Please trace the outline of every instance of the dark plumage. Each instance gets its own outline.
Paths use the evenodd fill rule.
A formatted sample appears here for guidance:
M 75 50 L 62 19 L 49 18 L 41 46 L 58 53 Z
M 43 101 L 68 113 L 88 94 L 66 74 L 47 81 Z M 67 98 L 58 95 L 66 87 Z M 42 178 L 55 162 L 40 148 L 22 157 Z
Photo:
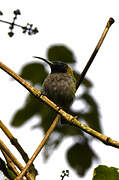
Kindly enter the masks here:
M 51 72 L 45 79 L 42 86 L 42 94 L 46 96 L 55 103 L 62 108 L 67 111 L 72 103 L 75 95 L 76 89 L 76 80 L 73 73 L 72 69 L 66 64 L 62 62 L 59 61 L 55 62 L 51 62 L 43 58 L 37 57 L 35 57 L 41 59 L 46 62 L 46 63 L 50 65 L 51 71 Z
M 71 104 L 73 100 L 75 93 L 75 82 L 71 75 L 66 73 L 52 73 L 54 74 L 49 74 L 46 78 L 43 83 L 42 89 L 42 93 L 45 95 L 59 106 L 65 109 L 69 108 L 69 107 Z

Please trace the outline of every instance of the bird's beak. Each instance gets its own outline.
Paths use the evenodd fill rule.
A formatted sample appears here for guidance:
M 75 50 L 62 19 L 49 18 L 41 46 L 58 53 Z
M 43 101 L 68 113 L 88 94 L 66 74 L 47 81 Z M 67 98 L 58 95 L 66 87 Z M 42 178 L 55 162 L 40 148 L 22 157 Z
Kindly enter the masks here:
M 34 56 L 32 57 L 40 59 L 44 61 L 51 66 L 53 65 L 53 62 L 52 62 L 41 57 Z

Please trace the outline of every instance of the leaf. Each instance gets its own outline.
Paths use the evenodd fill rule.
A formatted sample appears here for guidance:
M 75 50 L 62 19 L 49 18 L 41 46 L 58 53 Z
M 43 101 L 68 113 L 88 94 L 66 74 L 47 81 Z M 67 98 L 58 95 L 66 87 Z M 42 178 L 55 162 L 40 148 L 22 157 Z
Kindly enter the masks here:
M 21 77 L 27 80 L 32 82 L 33 86 L 35 84 L 40 84 L 41 86 L 43 82 L 48 73 L 46 72 L 44 66 L 42 64 L 38 63 L 33 63 L 29 64 L 23 67 L 21 72 L 20 75 Z
M 73 53 L 70 49 L 63 45 L 54 45 L 56 46 L 52 46 L 48 49 L 47 54 L 49 60 L 54 61 L 62 61 L 66 63 L 74 63 L 75 62 L 75 58 Z
M 88 143 L 89 140 L 86 138 L 84 133 L 80 129 L 73 126 L 67 125 L 63 125 L 63 127 L 59 121 L 54 131 L 50 137 L 49 140 L 46 145 L 46 150 L 43 155 L 44 155 L 45 159 L 49 159 L 48 158 L 53 152 L 61 143 L 64 140 L 68 137 L 72 137 L 74 142 L 77 142 L 77 138 L 79 143 L 75 143 L 69 150 L 68 148 L 67 157 L 68 161 L 70 165 L 78 174 L 82 176 L 86 173 L 87 169 L 91 166 L 93 158 L 97 159 L 97 157 L 91 148 Z M 28 96 L 23 107 L 17 111 L 13 117 L 12 124 L 13 126 L 17 126 L 18 127 L 22 125 L 36 115 L 39 117 L 39 122 L 33 127 L 37 128 L 41 128 L 45 134 L 47 131 L 57 114 L 54 110 L 44 103 L 41 102 L 37 100 L 32 96 L 30 96 L 32 95 Z M 84 92 L 83 92 L 82 96 L 78 97 L 78 101 L 82 101 L 86 104 L 86 108 L 89 111 L 82 113 L 79 106 L 79 110 L 77 111 L 74 109 L 70 109 L 66 112 L 68 112 L 75 116 L 75 115 L 79 115 L 79 119 L 81 120 L 82 119 L 87 122 L 90 126 L 95 128 L 96 129 L 100 130 L 99 117 L 99 113 L 97 104 L 95 100 L 89 93 L 90 88 L 93 86 L 91 82 L 86 77 L 82 83 L 82 84 Z M 42 64 L 38 63 L 32 63 L 25 65 L 22 69 L 21 74 L 23 78 L 29 81 L 34 85 L 42 85 L 43 82 L 48 73 L 45 71 L 45 67 Z M 48 59 L 53 61 L 59 60 L 68 63 L 74 63 L 75 61 L 75 57 L 71 50 L 67 47 L 63 45 L 58 45 L 49 47 L 47 52 L 48 54 Z M 77 76 L 78 76 L 78 72 L 75 72 Z
M 38 101 L 31 95 L 29 95 L 26 100 L 26 102 L 24 106 L 15 113 L 12 119 L 11 125 L 17 127 L 21 126 L 22 125 L 32 117 L 41 111 L 39 110 L 42 110 L 42 102 Z
M 98 167 L 94 169 L 93 178 L 92 180 L 119 180 L 119 169 L 114 167 L 108 167 L 104 165 L 99 165 Z
M 77 143 L 72 146 L 67 152 L 67 159 L 71 167 L 76 171 L 78 175 L 83 176 L 84 176 L 84 175 L 89 167 L 91 166 L 92 162 L 92 161 L 95 157 L 97 160 L 97 156 L 96 155 L 91 148 L 88 143 L 87 139 L 83 139 L 83 142 L 81 143 Z
M 83 80 L 81 85 L 85 87 L 86 90 L 87 88 L 87 90 L 93 86 L 92 82 L 88 79 L 87 78 L 83 78 L 85 79 Z M 80 76 L 80 73 L 75 71 L 73 71 L 75 77 L 77 80 Z
M 3 15 L 2 11 L 0 11 L 0 15 Z
M 87 112 L 83 114 L 82 115 L 82 119 L 83 117 L 84 121 L 86 121 L 90 127 L 100 132 L 101 132 L 101 125 L 99 120 L 100 116 L 98 109 L 98 106 L 94 98 L 89 94 L 85 92 L 84 92 L 81 97 L 79 97 L 80 100 L 84 100 L 82 101 L 87 104 L 85 105 L 90 108 L 87 109 L 89 109 L 88 112 Z

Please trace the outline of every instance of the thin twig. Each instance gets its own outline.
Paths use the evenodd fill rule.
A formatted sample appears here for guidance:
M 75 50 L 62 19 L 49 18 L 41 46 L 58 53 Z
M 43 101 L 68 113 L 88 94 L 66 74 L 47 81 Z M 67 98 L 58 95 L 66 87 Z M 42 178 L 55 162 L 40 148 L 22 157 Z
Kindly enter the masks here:
M 50 127 L 47 132 L 40 144 L 37 148 L 36 150 L 29 161 L 28 162 L 25 167 L 22 171 L 19 176 L 14 179 L 16 180 L 21 180 L 21 179 L 25 174 L 26 172 L 29 168 L 39 153 L 45 144 L 51 134 L 56 126 L 60 118 L 60 115 L 57 115 L 55 119 Z
M 76 126 L 78 127 L 82 130 L 103 142 L 104 144 L 109 145 L 114 147 L 119 148 L 119 142 L 114 140 L 109 137 L 102 134 L 94 130 L 88 126 L 84 124 L 83 124 L 80 122 L 74 117 L 64 112 L 63 111 L 63 110 L 61 110 L 62 112 L 61 113 L 65 119 L 66 119 L 70 122 L 71 122 Z M 40 151 L 45 143 L 47 139 L 54 129 L 54 127 L 52 130 L 52 127 L 50 127 L 46 135 L 39 146 L 38 147 L 37 149 L 29 161 L 26 165 L 25 167 L 20 174 L 15 180 L 20 180 L 24 175 L 30 166 L 33 162 Z M 56 122 L 55 127 L 57 123 L 58 122 Z
M 11 25 L 12 23 L 13 22 L 9 22 L 4 20 L 0 20 L 0 22 L 1 22 Z M 18 24 L 14 23 L 14 27 L 15 26 L 22 28 L 24 27 Z
M 19 169 L 20 170 L 22 170 L 24 167 L 22 165 L 11 152 L 3 142 L 0 138 L 0 149 L 2 149 L 13 162 Z M 29 173 L 29 171 L 26 175 L 26 177 L 29 179 L 27 180 L 32 180 L 32 174 Z
M 9 139 L 12 145 L 14 145 L 18 151 L 21 155 L 23 159 L 25 162 L 26 164 L 29 160 L 29 158 L 27 154 L 23 149 L 16 138 L 15 138 L 9 130 L 0 119 L 0 127 Z M 30 173 L 31 171 L 34 175 L 35 176 L 38 174 L 36 168 L 35 170 L 34 165 L 31 166 L 31 170 Z
M 6 153 L 1 149 L 1 151 L 6 160 L 7 164 L 10 169 L 12 169 L 12 171 L 16 174 L 14 175 L 19 175 L 19 173 L 16 167 L 12 161 Z
M 0 142 L 0 147 L 8 156 L 8 158 L 9 156 L 11 160 L 12 158 L 12 160 L 17 167 L 21 170 L 23 169 L 23 166 L 22 165 L 10 151 L 7 147 L 2 141 L 1 139 Z
M 12 145 L 14 145 L 18 151 L 19 151 L 25 162 L 27 162 L 29 160 L 28 156 L 24 151 L 23 149 L 18 142 L 18 141 L 11 133 L 8 128 L 4 125 L 2 121 L 0 119 L 0 127 L 9 139 Z
M 98 43 L 91 56 L 88 62 L 80 76 L 78 80 L 77 81 L 77 85 L 76 89 L 78 89 L 78 88 L 82 82 L 87 72 L 95 57 L 99 50 L 99 49 L 101 46 L 104 40 L 106 35 L 109 30 L 109 29 L 114 22 L 114 19 L 113 18 L 109 18 L 109 19 L 105 28 Z

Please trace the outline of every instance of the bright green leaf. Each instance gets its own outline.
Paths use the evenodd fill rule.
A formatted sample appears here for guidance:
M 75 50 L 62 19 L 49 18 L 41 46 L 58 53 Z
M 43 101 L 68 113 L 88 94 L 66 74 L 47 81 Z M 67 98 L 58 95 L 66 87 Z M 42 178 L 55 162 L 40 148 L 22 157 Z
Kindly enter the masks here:
M 93 179 L 91 180 L 119 180 L 119 171 L 118 173 L 119 169 L 118 168 L 112 167 L 108 167 L 104 165 L 99 165 L 98 167 L 94 169 Z

